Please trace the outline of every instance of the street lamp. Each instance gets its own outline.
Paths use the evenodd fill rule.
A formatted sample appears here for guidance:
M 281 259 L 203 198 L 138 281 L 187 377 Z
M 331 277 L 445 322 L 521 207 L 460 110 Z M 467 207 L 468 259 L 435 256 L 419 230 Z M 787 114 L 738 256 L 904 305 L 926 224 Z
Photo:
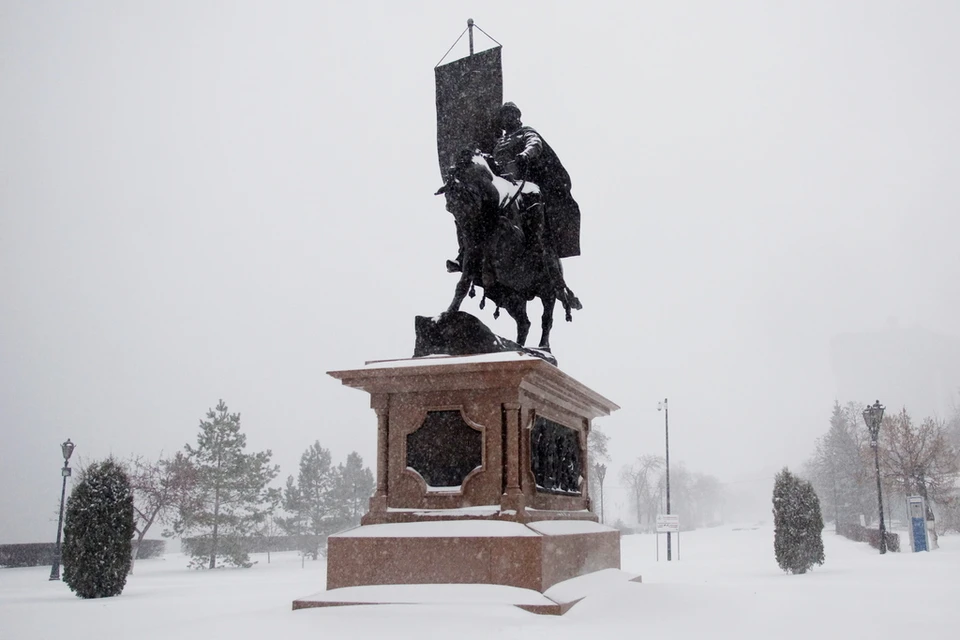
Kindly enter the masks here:
M 64 464 L 61 470 L 62 480 L 62 489 L 59 518 L 54 559 L 50 575 L 49 580 L 60 580 L 61 542 L 61 536 L 63 524 L 64 512 L 65 488 L 67 478 L 71 476 L 71 468 L 67 465 L 76 445 L 68 438 L 65 442 L 61 444 L 61 448 Z
M 606 465 L 597 462 L 594 466 L 594 470 L 598 478 L 600 485 L 600 522 L 603 523 L 604 519 L 603 485 L 607 469 Z
M 665 398 L 662 402 L 658 403 L 658 411 L 664 411 L 665 419 L 665 433 L 666 455 L 665 459 L 666 475 L 666 514 L 670 516 L 670 486 L 669 463 L 669 432 L 668 409 L 668 400 Z M 667 535 L 667 560 L 671 561 L 671 534 L 668 530 Z
M 885 554 L 887 549 L 886 544 L 886 536 L 882 501 L 881 484 L 878 453 L 878 438 L 885 407 L 876 401 L 874 405 L 867 406 L 863 412 L 863 418 L 868 428 L 871 440 L 871 447 L 873 448 L 875 456 L 875 465 L 877 485 L 879 518 L 879 531 L 880 535 L 879 546 L 879 554 Z

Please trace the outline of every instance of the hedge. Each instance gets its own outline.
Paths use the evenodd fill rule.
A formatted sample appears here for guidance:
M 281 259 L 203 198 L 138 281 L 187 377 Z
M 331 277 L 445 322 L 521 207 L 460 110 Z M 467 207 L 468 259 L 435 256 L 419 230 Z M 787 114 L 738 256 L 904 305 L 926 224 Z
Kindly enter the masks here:
M 851 540 L 861 542 L 866 541 L 873 547 L 879 549 L 880 535 L 879 529 L 873 529 L 864 527 L 857 524 L 845 523 L 838 526 L 838 533 L 843 536 Z M 886 535 L 887 549 L 892 552 L 900 552 L 900 542 L 898 534 L 887 531 Z
M 43 543 L 29 543 L 0 545 L 0 567 L 14 568 L 52 565 L 54 558 L 56 546 L 55 542 L 45 542 Z M 160 557 L 165 551 L 166 540 L 143 540 L 139 559 L 144 559 Z

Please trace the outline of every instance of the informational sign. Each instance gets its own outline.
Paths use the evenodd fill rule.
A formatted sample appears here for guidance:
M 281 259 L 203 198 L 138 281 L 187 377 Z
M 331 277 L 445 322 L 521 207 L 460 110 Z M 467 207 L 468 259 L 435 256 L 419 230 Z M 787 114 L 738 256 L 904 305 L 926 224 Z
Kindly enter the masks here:
M 907 499 L 908 516 L 910 520 L 910 537 L 912 545 L 912 550 L 916 552 L 929 550 L 926 526 L 926 511 L 924 501 L 922 496 L 909 496 Z
M 680 527 L 679 515 L 657 515 L 656 520 L 656 529 L 657 533 L 679 533 Z

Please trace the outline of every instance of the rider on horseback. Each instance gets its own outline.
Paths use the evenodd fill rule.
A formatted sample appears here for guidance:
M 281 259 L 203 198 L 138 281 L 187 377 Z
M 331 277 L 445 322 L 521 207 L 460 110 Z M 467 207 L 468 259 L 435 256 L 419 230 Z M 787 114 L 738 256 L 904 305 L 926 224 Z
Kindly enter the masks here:
M 526 180 L 536 184 L 540 187 L 546 209 L 545 216 L 547 239 L 556 251 L 559 259 L 580 255 L 579 237 L 580 211 L 571 194 L 571 179 L 556 154 L 535 129 L 522 125 L 520 109 L 512 102 L 507 102 L 500 108 L 499 117 L 503 134 L 494 148 L 493 157 L 499 175 L 512 180 Z
M 572 319 L 571 310 L 583 307 L 564 281 L 560 258 L 579 254 L 579 209 L 570 195 L 570 180 L 555 154 L 535 130 L 521 125 L 519 108 L 508 102 L 500 110 L 503 134 L 490 157 L 471 149 L 463 149 L 445 175 L 445 185 L 436 193 L 445 195 L 448 209 L 454 216 L 460 248 L 458 259 L 447 263 L 448 271 L 462 273 L 448 311 L 457 311 L 467 292 L 472 296 L 474 284 L 484 287 L 484 297 L 505 308 L 518 323 L 518 343 L 523 345 L 530 324 L 525 309 L 527 300 L 539 297 L 543 303 L 541 348 L 549 350 L 549 336 L 555 300 L 562 302 L 568 322 Z
M 503 133 L 493 151 L 491 167 L 498 175 L 514 182 L 525 180 L 536 184 L 540 189 L 544 205 L 543 238 L 556 253 L 559 259 L 580 255 L 579 238 L 580 214 L 578 205 L 571 195 L 571 179 L 556 154 L 535 129 L 523 125 L 520 119 L 522 113 L 515 103 L 507 102 L 500 108 L 497 119 Z M 457 260 L 447 261 L 447 270 L 453 272 L 461 270 L 462 245 Z M 469 166 L 469 154 L 464 159 L 463 166 Z
M 524 180 L 538 184 L 544 206 L 538 209 L 536 219 L 530 221 L 529 228 L 536 238 L 531 244 L 531 249 L 541 255 L 550 250 L 559 258 L 580 255 L 579 238 L 579 207 L 570 193 L 571 185 L 570 177 L 554 151 L 533 128 L 522 124 L 520 110 L 514 102 L 505 102 L 499 111 L 499 120 L 503 133 L 493 150 L 493 160 L 497 171 L 502 177 L 515 181 Z M 568 293 L 559 262 L 544 256 L 543 263 L 553 281 L 557 284 L 560 300 L 568 307 L 579 308 L 579 301 Z

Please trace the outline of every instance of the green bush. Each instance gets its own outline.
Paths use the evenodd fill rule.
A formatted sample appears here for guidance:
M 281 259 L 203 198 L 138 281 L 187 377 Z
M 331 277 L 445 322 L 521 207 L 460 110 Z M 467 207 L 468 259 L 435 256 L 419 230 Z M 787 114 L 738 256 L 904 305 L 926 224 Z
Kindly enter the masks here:
M 773 495 L 775 535 L 774 543 L 776 560 L 783 571 L 798 574 L 804 573 L 816 564 L 822 565 L 825 559 L 822 538 L 823 521 L 819 501 L 810 483 L 799 479 L 785 468 L 776 476 Z
M 121 466 L 111 458 L 88 467 L 73 490 L 68 501 L 64 529 L 64 540 L 62 552 L 63 579 L 78 596 L 84 598 L 98 598 L 119 595 L 123 590 L 132 560 L 132 538 L 134 534 L 133 497 L 129 479 Z

